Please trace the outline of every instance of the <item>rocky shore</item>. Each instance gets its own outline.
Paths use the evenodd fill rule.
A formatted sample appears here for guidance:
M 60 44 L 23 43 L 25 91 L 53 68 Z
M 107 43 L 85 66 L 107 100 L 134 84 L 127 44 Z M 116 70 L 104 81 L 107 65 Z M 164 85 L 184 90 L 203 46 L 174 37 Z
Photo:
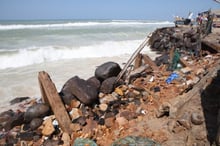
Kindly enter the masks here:
M 220 35 L 217 31 L 212 33 L 207 36 L 203 36 L 197 28 L 187 27 L 170 27 L 158 29 L 153 33 L 147 42 L 153 50 L 162 54 L 153 61 L 145 54 L 138 53 L 135 62 L 126 69 L 126 73 L 120 78 L 117 77 L 123 69 L 115 62 L 106 62 L 97 67 L 94 72 L 94 76 L 86 80 L 82 79 L 78 76 L 74 76 L 65 83 L 61 91 L 56 91 L 54 84 L 49 75 L 45 72 L 40 72 L 38 77 L 42 96 L 41 100 L 24 97 L 14 99 L 10 104 L 16 104 L 17 108 L 0 113 L 0 145 L 7 145 L 37 146 L 41 145 L 48 146 L 62 145 L 66 146 L 89 145 L 93 146 L 118 145 L 134 144 L 139 145 L 188 146 L 213 145 L 211 144 L 219 145 L 220 138 L 219 117 L 219 93 L 220 47 Z M 211 37 L 214 44 L 207 43 L 206 37 Z

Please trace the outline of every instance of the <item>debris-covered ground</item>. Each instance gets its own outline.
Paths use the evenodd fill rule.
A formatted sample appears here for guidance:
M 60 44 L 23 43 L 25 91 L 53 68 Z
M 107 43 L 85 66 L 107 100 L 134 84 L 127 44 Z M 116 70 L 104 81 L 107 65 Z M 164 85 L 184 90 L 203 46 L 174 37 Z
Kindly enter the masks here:
M 218 128 L 219 123 L 218 119 L 220 87 L 219 73 L 220 65 L 220 55 L 217 50 L 210 48 L 201 43 L 203 38 L 200 35 L 197 29 L 179 28 L 164 28 L 156 31 L 150 38 L 149 43 L 154 50 L 160 52 L 162 55 L 155 60 L 155 66 L 151 64 L 141 55 L 136 59 L 135 69 L 128 73 L 115 85 L 116 77 L 121 70 L 117 63 L 111 62 L 105 63 L 97 68 L 95 72 L 95 76 L 87 80 L 83 80 L 76 76 L 67 81 L 59 94 L 64 104 L 71 121 L 69 128 L 72 133 L 64 132 L 61 128 L 58 118 L 49 105 L 33 99 L 23 98 L 17 98 L 10 103 L 14 104 L 17 103 L 20 108 L 7 111 L 0 114 L 0 145 L 9 145 L 36 146 L 43 145 L 47 146 L 62 145 L 68 146 L 71 145 L 97 145 L 103 146 L 110 145 L 122 145 L 127 143 L 139 145 L 190 146 L 219 145 L 219 136 L 220 132 Z M 138 64 L 137 60 L 141 60 Z

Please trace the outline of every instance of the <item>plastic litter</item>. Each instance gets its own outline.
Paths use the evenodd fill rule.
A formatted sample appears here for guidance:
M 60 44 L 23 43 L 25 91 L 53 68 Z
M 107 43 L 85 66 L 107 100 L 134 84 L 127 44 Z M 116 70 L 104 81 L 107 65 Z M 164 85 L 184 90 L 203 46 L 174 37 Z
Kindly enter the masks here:
M 174 80 L 180 76 L 176 73 L 172 73 L 166 80 L 166 83 L 169 84 Z

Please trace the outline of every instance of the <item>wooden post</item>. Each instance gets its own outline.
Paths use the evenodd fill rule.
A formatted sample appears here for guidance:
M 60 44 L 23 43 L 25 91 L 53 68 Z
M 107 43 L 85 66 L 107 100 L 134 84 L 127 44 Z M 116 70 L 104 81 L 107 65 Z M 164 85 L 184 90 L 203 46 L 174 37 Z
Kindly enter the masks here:
M 134 69 L 135 69 L 139 68 L 142 64 L 142 55 L 143 54 L 139 53 L 136 58 L 135 61 L 134 65 Z
M 70 118 L 64 106 L 60 96 L 59 95 L 54 84 L 47 73 L 44 71 L 40 72 L 39 73 L 38 78 L 40 86 L 42 97 L 44 102 L 49 103 L 59 124 L 59 125 L 64 132 L 71 134 L 72 132 L 70 128 L 71 122 Z
M 159 69 L 157 65 L 156 66 L 155 62 L 153 62 L 149 56 L 145 54 L 144 53 L 143 58 L 146 64 L 148 64 L 154 71 L 158 71 Z

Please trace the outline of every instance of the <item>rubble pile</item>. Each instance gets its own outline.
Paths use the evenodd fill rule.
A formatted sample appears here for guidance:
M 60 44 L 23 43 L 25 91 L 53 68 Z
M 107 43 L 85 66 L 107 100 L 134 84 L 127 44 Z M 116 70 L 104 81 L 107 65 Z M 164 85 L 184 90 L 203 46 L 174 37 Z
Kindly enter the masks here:
M 184 44 L 184 36 L 190 36 L 191 40 L 191 45 L 195 40 L 195 45 L 198 46 L 197 35 L 193 32 L 188 35 L 185 30 L 178 31 L 178 33 L 172 33 L 176 28 L 164 28 L 159 31 L 157 30 L 149 40 L 149 44 L 158 51 L 162 52 L 162 55 L 155 60 L 155 66 L 143 62 L 132 71 L 128 73 L 118 82 L 116 82 L 117 76 L 121 70 L 120 66 L 114 62 L 108 62 L 101 65 L 95 70 L 95 76 L 87 80 L 81 79 L 76 76 L 67 81 L 59 93 L 66 110 L 71 121 L 71 125 L 65 125 L 70 129 L 67 131 L 63 130 L 59 120 L 61 117 L 57 117 L 54 109 L 46 99 L 39 101 L 32 99 L 25 98 L 20 105 L 20 109 L 15 111 L 11 110 L 4 112 L 0 114 L 0 145 L 21 145 L 36 146 L 43 145 L 47 146 L 62 145 L 66 146 L 83 144 L 86 145 L 102 145 L 137 144 L 162 145 L 172 146 L 181 145 L 206 145 L 210 142 L 206 136 L 205 118 L 202 111 L 200 96 L 196 96 L 206 88 L 197 88 L 212 83 L 213 74 L 219 69 L 219 53 L 212 54 L 203 48 L 198 49 L 197 53 L 189 51 L 192 46 Z M 21 97 L 16 101 L 22 101 Z M 211 88 L 209 92 L 214 91 Z M 207 90 L 206 94 L 209 95 Z
M 201 43 L 201 37 L 204 36 L 200 31 L 199 27 L 163 27 L 165 28 L 160 28 L 153 32 L 152 36 L 149 38 L 148 42 L 152 49 L 153 49 L 156 51 L 163 52 L 165 49 L 166 51 L 173 47 L 186 50 L 189 53 L 193 52 L 196 49 L 201 49 L 196 46 L 200 44 L 198 43 Z

